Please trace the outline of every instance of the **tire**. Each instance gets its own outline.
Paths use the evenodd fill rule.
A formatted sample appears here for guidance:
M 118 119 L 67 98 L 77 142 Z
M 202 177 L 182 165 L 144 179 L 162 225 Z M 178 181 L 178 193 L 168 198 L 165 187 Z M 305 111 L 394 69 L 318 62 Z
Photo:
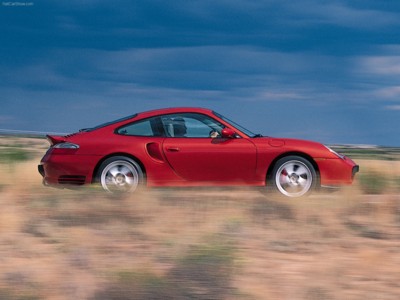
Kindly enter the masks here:
M 144 180 L 144 174 L 141 168 L 138 163 L 131 159 L 127 157 L 123 156 L 114 156 L 116 157 L 111 157 L 102 162 L 100 166 L 96 176 L 96 180 L 101 186 L 105 191 L 113 194 L 117 194 L 130 193 L 134 192 L 143 184 Z
M 296 198 L 307 196 L 317 187 L 318 177 L 317 172 L 309 160 L 299 156 L 288 156 L 282 158 L 277 161 L 273 168 L 271 176 L 269 179 L 270 183 L 268 185 L 272 188 L 274 192 L 281 196 Z

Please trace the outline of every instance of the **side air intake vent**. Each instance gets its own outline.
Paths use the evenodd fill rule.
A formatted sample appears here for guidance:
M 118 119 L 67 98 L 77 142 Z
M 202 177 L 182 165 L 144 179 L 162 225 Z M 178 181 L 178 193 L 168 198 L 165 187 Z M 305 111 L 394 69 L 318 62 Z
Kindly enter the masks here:
M 73 175 L 63 175 L 58 178 L 58 182 L 59 184 L 78 185 L 83 185 L 85 182 L 86 177 L 85 176 Z

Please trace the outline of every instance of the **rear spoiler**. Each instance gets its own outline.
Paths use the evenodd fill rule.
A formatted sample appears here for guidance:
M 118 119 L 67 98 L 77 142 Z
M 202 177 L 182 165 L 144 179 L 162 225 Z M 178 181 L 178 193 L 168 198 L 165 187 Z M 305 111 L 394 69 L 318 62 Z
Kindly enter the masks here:
M 65 142 L 66 140 L 64 136 L 52 135 L 46 135 L 46 137 L 49 142 L 51 146 L 53 146 L 60 143 Z

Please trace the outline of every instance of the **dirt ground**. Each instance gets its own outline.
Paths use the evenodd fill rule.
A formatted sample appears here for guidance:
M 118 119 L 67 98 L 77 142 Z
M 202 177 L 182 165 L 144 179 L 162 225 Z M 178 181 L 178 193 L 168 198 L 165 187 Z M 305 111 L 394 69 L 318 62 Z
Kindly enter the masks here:
M 273 299 L 400 299 L 400 196 L 391 190 L 379 195 L 369 195 L 362 192 L 358 182 L 351 187 L 329 194 L 315 194 L 303 200 L 272 200 L 256 190 L 244 189 L 198 189 L 176 190 L 168 189 L 144 191 L 139 194 L 123 198 L 108 197 L 96 188 L 77 190 L 58 190 L 42 186 L 37 164 L 48 145 L 42 140 L 12 140 L 21 147 L 34 149 L 31 160 L 0 165 L 0 299 Z M 398 168 L 398 162 L 372 161 L 358 161 L 362 170 L 386 172 L 389 177 Z M 0 146 L 11 142 L 0 139 Z

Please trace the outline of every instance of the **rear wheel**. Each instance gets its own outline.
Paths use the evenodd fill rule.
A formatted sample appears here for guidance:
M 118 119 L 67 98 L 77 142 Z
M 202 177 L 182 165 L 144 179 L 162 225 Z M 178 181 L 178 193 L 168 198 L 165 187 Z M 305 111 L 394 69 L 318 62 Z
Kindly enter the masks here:
M 273 187 L 274 191 L 281 195 L 294 198 L 308 195 L 314 190 L 317 184 L 317 174 L 312 164 L 305 158 L 298 156 L 288 156 L 282 158 L 277 161 L 273 169 L 270 179 L 271 183 L 269 185 Z
M 133 160 L 127 157 L 123 156 L 115 156 L 107 159 L 100 165 L 99 170 L 96 177 L 98 182 L 99 182 L 104 190 L 111 193 L 122 193 L 133 192 L 137 190 L 144 180 L 144 175 L 142 170 L 140 166 Z

